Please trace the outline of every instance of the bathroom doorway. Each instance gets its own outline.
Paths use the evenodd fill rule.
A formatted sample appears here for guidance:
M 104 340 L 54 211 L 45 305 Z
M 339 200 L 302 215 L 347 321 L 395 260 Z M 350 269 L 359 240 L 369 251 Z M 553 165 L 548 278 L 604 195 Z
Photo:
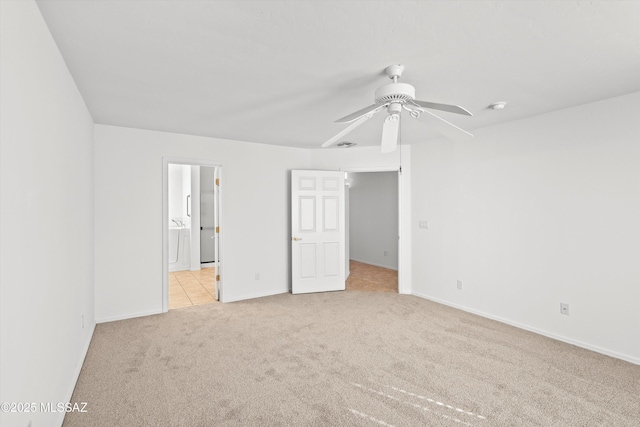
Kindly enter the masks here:
M 222 300 L 221 211 L 221 166 L 215 163 L 197 160 L 173 159 L 165 159 L 163 161 L 163 283 L 162 287 L 163 311 L 214 302 Z

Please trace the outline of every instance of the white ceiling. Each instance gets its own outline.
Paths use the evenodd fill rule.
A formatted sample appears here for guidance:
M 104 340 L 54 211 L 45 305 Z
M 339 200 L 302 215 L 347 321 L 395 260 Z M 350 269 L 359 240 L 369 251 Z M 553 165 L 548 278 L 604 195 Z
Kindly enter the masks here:
M 44 0 L 37 2 L 96 123 L 315 149 L 346 126 L 332 121 L 373 103 L 374 89 L 391 81 L 382 72 L 389 64 L 402 63 L 407 67 L 400 81 L 416 86 L 416 99 L 462 105 L 474 114 L 473 118 L 443 112 L 438 115 L 467 130 L 569 107 L 640 90 L 640 1 L 202 1 L 76 1 Z M 383 112 L 343 139 L 363 145 L 379 145 Z M 402 141 L 410 145 L 438 135 L 428 126 L 403 114 Z M 490 111 L 486 107 L 494 101 L 508 101 L 506 110 Z

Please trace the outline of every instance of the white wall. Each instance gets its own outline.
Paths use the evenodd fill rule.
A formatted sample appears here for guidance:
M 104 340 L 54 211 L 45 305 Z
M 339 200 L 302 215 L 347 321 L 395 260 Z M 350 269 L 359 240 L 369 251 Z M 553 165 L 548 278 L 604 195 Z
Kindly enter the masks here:
M 440 140 L 412 146 L 414 238 L 414 293 L 640 364 L 640 92 L 624 96 L 478 130 L 474 141 L 458 144 Z M 560 302 L 570 303 L 570 316 L 560 314 Z M 430 230 L 418 228 L 418 220 L 429 220 Z M 457 290 L 456 280 L 463 280 L 463 290 Z
M 94 328 L 93 231 L 93 121 L 35 3 L 31 1 L 0 1 L 0 8 L 0 235 L 0 402 L 65 402 L 69 401 Z M 64 414 L 40 412 L 39 405 L 35 413 L 0 413 L 0 426 L 26 426 L 31 420 L 33 427 L 61 425 Z
M 353 181 L 349 190 L 350 196 L 350 231 L 350 259 L 395 270 L 398 268 L 398 172 L 357 172 L 348 174 Z
M 411 229 L 412 219 L 411 194 L 412 178 L 411 165 L 412 147 L 406 145 L 400 150 L 386 154 L 381 154 L 379 145 L 370 147 L 356 147 L 344 149 L 321 149 L 311 150 L 311 168 L 316 169 L 341 170 L 357 172 L 398 170 L 401 165 L 402 173 L 398 175 L 399 185 L 399 201 L 400 205 L 399 228 L 400 233 L 399 248 L 399 264 L 398 268 L 400 293 L 411 293 L 412 285 L 412 240 Z
M 289 204 L 289 169 L 308 168 L 310 154 L 308 150 L 109 126 L 95 125 L 95 193 L 96 317 L 98 322 L 162 312 L 162 176 L 163 157 L 203 160 L 221 164 L 222 219 L 221 223 L 223 291 L 224 301 L 231 301 L 285 292 L 289 290 Z M 254 280 L 255 273 L 260 273 L 260 280 Z

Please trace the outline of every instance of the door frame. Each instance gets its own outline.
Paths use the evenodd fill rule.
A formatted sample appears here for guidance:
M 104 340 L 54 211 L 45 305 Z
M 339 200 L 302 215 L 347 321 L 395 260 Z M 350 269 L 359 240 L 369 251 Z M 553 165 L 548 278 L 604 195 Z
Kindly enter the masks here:
M 403 294 L 410 294 L 410 285 L 406 282 L 410 282 L 410 274 L 407 273 L 407 266 L 405 266 L 405 246 L 404 242 L 407 238 L 410 228 L 410 223 L 405 225 L 404 216 L 402 191 L 404 186 L 403 179 L 403 174 L 402 169 L 395 166 L 387 167 L 350 167 L 340 168 L 340 171 L 348 173 L 371 172 L 394 172 L 398 173 L 398 225 L 398 234 L 399 238 L 398 243 L 398 293 Z M 408 231 L 405 235 L 405 227 Z M 349 224 L 347 223 L 347 229 L 349 229 Z M 348 216 L 345 220 L 349 221 Z
M 161 291 L 162 305 L 162 312 L 165 313 L 169 311 L 169 284 L 168 251 L 169 222 L 168 205 L 168 165 L 173 164 L 193 166 L 205 166 L 218 168 L 221 183 L 223 182 L 223 165 L 219 162 L 207 159 L 199 159 L 176 157 L 163 157 L 162 160 L 162 287 Z M 218 189 L 219 194 L 218 221 L 220 227 L 219 240 L 219 258 L 222 262 L 223 252 L 223 233 L 222 220 L 223 216 L 222 189 L 222 184 Z M 216 275 L 220 275 L 220 279 L 217 284 L 219 301 L 224 303 L 223 290 L 223 274 L 220 262 L 216 267 Z

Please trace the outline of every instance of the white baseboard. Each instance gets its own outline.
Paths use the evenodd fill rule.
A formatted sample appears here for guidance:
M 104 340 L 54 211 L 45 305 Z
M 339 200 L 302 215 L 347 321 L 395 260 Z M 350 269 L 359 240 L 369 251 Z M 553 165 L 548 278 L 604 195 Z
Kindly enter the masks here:
M 79 378 L 80 373 L 87 355 L 88 351 L 93 335 L 95 331 L 95 323 L 91 329 L 90 333 L 87 338 L 82 349 L 81 356 L 76 367 L 72 376 L 73 380 L 69 389 L 66 395 L 67 397 L 64 402 L 75 403 L 80 403 L 71 401 L 75 387 Z M 66 413 L 64 412 L 58 412 L 58 418 L 56 421 L 56 425 L 62 427 Z
M 129 314 L 125 314 L 114 316 L 110 316 L 96 319 L 97 324 L 109 322 L 134 318 L 141 317 L 158 314 L 163 314 L 162 309 L 158 310 L 155 310 L 144 312 L 133 313 Z
M 287 289 L 285 290 L 275 290 L 259 293 L 244 295 L 239 297 L 225 298 L 222 302 L 224 303 L 240 301 L 270 296 L 288 293 L 291 292 Z
M 476 315 L 494 320 L 525 330 L 563 342 L 602 354 L 635 364 L 640 366 L 640 358 L 620 353 L 604 348 L 586 343 L 533 327 L 496 316 L 466 307 L 455 304 L 412 291 L 412 295 L 467 312 Z

